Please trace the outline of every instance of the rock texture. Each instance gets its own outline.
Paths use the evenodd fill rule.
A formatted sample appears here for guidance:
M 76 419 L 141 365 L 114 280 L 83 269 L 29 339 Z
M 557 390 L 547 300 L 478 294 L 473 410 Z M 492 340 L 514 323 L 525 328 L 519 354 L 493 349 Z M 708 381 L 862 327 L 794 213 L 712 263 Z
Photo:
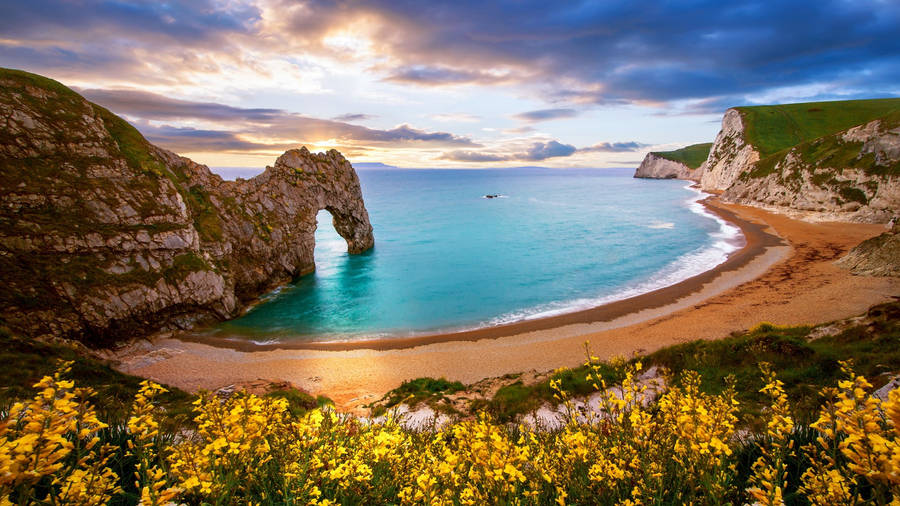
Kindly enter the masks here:
M 349 253 L 362 253 L 375 243 L 356 173 L 340 153 L 311 154 L 306 148 L 287 151 L 262 174 L 250 180 L 224 181 L 204 166 L 149 144 L 130 124 L 54 81 L 21 71 L 1 70 L 0 75 L 0 196 L 0 315 L 5 324 L 26 335 L 74 338 L 93 344 L 104 344 L 126 337 L 136 337 L 159 329 L 188 327 L 198 322 L 230 318 L 239 314 L 247 302 L 282 283 L 314 270 L 313 254 L 317 212 L 326 208 L 333 216 L 335 229 L 347 240 Z
M 873 276 L 900 276 L 900 224 L 897 224 L 890 230 L 881 235 L 865 241 L 861 243 L 836 262 L 836 264 L 849 270 L 855 274 Z
M 723 118 L 722 127 L 714 142 L 707 160 L 700 168 L 701 175 L 700 180 L 701 189 L 705 191 L 719 192 L 728 189 L 735 180 L 744 172 L 750 170 L 760 157 L 756 149 L 751 145 L 745 142 L 743 120 L 739 111 L 733 108 L 727 110 Z
M 704 176 L 703 182 L 715 181 L 718 189 L 724 189 L 723 200 L 760 206 L 815 220 L 830 220 L 884 223 L 900 212 L 900 113 L 892 113 L 882 118 L 830 135 L 800 144 L 755 163 L 749 163 L 753 158 L 750 147 L 739 148 L 732 162 L 718 172 L 718 176 Z
M 654 153 L 648 153 L 634 174 L 634 178 L 673 179 L 681 179 L 698 181 L 701 173 L 701 169 L 692 169 L 683 163 L 667 159 Z

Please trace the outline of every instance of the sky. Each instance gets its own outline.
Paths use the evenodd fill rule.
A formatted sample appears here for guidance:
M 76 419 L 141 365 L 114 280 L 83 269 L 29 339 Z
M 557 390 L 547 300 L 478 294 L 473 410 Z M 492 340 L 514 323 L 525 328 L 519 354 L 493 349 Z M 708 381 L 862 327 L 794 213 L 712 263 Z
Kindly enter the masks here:
M 305 145 L 313 152 L 336 148 L 353 162 L 378 162 L 403 167 L 635 167 L 646 153 L 714 140 L 724 111 L 730 106 L 900 96 L 900 0 L 680 1 L 381 1 L 199 0 L 190 1 L 0 0 L 0 65 L 53 77 L 130 121 L 152 142 L 210 166 L 265 167 L 285 150 Z

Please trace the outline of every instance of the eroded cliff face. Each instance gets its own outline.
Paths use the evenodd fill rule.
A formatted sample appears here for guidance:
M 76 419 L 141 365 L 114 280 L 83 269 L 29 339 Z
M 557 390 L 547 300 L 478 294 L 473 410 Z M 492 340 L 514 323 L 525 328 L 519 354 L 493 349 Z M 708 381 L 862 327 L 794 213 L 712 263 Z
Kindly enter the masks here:
M 681 179 L 698 181 L 701 173 L 701 169 L 692 169 L 683 163 L 667 159 L 653 153 L 648 153 L 636 171 L 633 177 L 638 178 L 667 179 Z
M 347 241 L 350 253 L 359 253 L 373 247 L 374 239 L 355 170 L 337 151 L 314 155 L 304 148 L 287 152 L 262 174 L 249 180 L 225 181 L 201 165 L 150 144 L 125 121 L 52 80 L 24 72 L 4 70 L 0 73 L 0 112 L 4 118 L 0 132 L 0 244 L 0 320 L 24 335 L 74 338 L 98 345 L 167 328 L 187 328 L 199 322 L 226 319 L 238 315 L 248 301 L 284 282 L 314 269 L 313 251 L 317 212 L 325 208 L 333 215 L 335 228 Z
M 739 111 L 735 109 L 728 109 L 723 118 L 722 127 L 714 142 L 707 160 L 699 169 L 701 190 L 719 192 L 728 189 L 742 172 L 749 170 L 760 157 L 756 149 L 745 141 L 744 132 L 744 125 Z
M 722 196 L 723 200 L 765 207 L 811 220 L 829 220 L 885 223 L 900 212 L 900 113 L 894 113 L 877 120 L 794 146 L 790 149 L 767 158 L 743 171 L 726 189 Z

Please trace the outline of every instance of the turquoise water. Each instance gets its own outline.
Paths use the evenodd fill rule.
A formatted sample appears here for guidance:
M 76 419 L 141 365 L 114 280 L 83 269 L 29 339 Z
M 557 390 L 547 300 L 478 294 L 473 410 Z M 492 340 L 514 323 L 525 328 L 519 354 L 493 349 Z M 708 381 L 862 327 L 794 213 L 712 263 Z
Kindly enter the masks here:
M 335 233 L 327 210 L 319 213 L 316 237 L 316 272 L 265 297 L 265 301 L 240 318 L 221 324 L 212 332 L 223 336 L 265 342 L 288 340 L 339 340 L 412 335 L 475 328 L 582 309 L 669 285 L 720 264 L 741 239 L 736 228 L 705 212 L 696 201 L 702 196 L 683 181 L 632 179 L 633 169 L 561 170 L 543 169 L 491 170 L 367 170 L 358 172 L 376 238 L 376 248 L 364 255 L 347 255 L 345 242 Z M 500 198 L 486 199 L 485 194 L 501 194 Z

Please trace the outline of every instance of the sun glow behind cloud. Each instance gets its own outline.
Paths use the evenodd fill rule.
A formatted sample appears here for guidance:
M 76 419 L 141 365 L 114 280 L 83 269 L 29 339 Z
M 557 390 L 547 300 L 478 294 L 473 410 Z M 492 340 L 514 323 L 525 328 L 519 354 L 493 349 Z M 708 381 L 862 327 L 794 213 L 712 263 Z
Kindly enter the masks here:
M 632 165 L 647 151 L 712 140 L 718 127 L 716 120 L 729 105 L 900 95 L 900 40 L 896 37 L 900 8 L 896 3 L 795 0 L 774 5 L 751 2 L 669 2 L 649 8 L 629 4 L 595 3 L 555 5 L 544 2 L 442 2 L 238 0 L 175 2 L 29 0 L 5 6 L 0 25 L 0 65 L 42 73 L 84 91 L 88 97 L 127 117 L 151 140 L 209 165 L 265 165 L 283 150 L 303 143 L 314 149 L 337 148 L 356 161 L 374 161 L 413 167 L 546 165 L 559 167 Z

